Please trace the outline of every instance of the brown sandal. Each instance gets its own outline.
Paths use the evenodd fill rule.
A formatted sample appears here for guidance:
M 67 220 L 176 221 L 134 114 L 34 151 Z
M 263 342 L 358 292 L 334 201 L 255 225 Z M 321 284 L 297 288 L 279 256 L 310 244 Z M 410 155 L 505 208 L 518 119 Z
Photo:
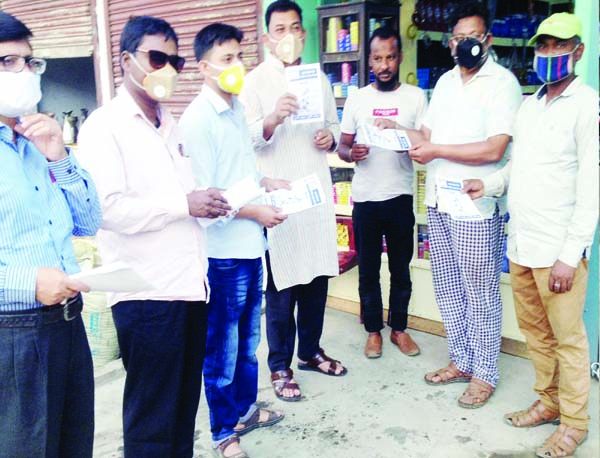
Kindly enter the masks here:
M 277 423 L 283 419 L 285 415 L 281 412 L 267 409 L 256 408 L 250 418 L 244 422 L 239 422 L 234 428 L 234 432 L 239 436 L 244 435 L 258 428 L 271 426 Z M 261 412 L 267 412 L 267 420 L 260 421 L 260 416 Z
M 348 369 L 344 367 L 340 373 L 336 373 L 337 368 L 341 365 L 340 361 L 334 359 L 326 355 L 323 349 L 319 348 L 318 352 L 310 359 L 304 362 L 299 360 L 298 365 L 298 370 L 312 371 L 331 376 L 338 376 L 338 377 L 346 375 Z M 331 363 L 330 364 L 327 370 L 323 370 L 318 366 L 327 362 Z
M 428 373 L 424 376 L 424 379 L 427 384 L 435 386 L 440 385 L 444 385 L 453 383 L 466 382 L 470 382 L 472 375 L 464 372 L 460 371 L 452 361 L 449 365 L 436 371 Z M 433 381 L 433 377 L 437 377 L 441 380 L 438 382 Z
M 274 392 L 278 399 L 289 402 L 296 402 L 302 400 L 302 394 L 290 396 L 284 396 L 283 391 L 286 389 L 295 390 L 299 390 L 299 386 L 296 382 L 292 382 L 293 378 L 293 371 L 290 369 L 285 369 L 287 370 L 278 371 L 271 374 L 271 381 L 273 388 Z
M 536 400 L 528 409 L 517 411 L 504 415 L 505 422 L 511 426 L 518 427 L 533 427 L 549 423 L 556 424 L 560 424 L 560 414 L 542 404 L 540 400 Z
M 217 447 L 213 449 L 213 456 L 220 458 L 249 458 L 249 455 L 243 451 L 236 453 L 232 455 L 225 455 L 225 451 L 228 447 L 234 443 L 238 443 L 239 445 L 240 440 L 238 436 L 234 434 L 227 439 L 220 443 Z
M 458 403 L 460 407 L 471 409 L 479 408 L 485 405 L 494 392 L 494 387 L 480 379 L 473 377 L 463 395 L 459 398 Z
M 572 456 L 575 451 L 587 438 L 587 430 L 581 430 L 562 424 L 561 423 L 554 432 L 544 443 L 541 447 L 536 450 L 536 456 L 542 458 L 549 458 L 568 457 Z

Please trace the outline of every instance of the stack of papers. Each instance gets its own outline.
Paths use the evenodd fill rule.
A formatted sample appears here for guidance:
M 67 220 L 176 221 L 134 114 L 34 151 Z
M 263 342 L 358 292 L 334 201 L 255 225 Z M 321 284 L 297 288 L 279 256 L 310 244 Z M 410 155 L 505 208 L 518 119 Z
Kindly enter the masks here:
M 116 262 L 110 264 L 77 273 L 70 276 L 70 278 L 80 281 L 90 287 L 91 291 L 114 292 L 131 292 L 146 291 L 155 289 L 135 271 L 126 264 L 122 262 Z
M 459 179 L 452 179 L 440 177 L 436 177 L 436 184 L 438 211 L 448 213 L 453 219 L 462 221 L 475 220 L 482 220 L 484 219 L 471 198 L 468 194 L 462 192 L 463 181 Z

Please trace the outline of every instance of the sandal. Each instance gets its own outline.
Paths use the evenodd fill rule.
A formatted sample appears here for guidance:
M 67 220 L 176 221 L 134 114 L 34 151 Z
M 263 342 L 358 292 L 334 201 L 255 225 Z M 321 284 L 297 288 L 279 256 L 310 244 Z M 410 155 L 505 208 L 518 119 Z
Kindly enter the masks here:
M 541 447 L 536 450 L 536 456 L 542 458 L 547 458 L 568 457 L 572 456 L 575 451 L 587 438 L 587 430 L 582 430 L 571 427 L 561 423 L 558 428 L 553 433 L 544 443 Z
M 295 382 L 293 382 L 293 371 L 290 369 L 285 369 L 287 370 L 277 371 L 271 374 L 271 381 L 273 388 L 275 394 L 278 399 L 289 402 L 296 402 L 301 400 L 302 396 L 301 394 L 290 396 L 286 396 L 282 393 L 285 389 L 294 390 L 299 390 L 299 385 Z
M 518 427 L 533 427 L 549 423 L 556 424 L 560 424 L 560 414 L 542 404 L 540 400 L 536 400 L 529 408 L 504 415 L 505 422 L 511 426 Z
M 283 419 L 284 415 L 282 412 L 265 409 L 256 408 L 250 418 L 244 422 L 240 422 L 234 427 L 234 431 L 237 436 L 242 436 L 258 428 L 271 426 L 277 423 Z M 267 416 L 266 420 L 260 421 L 261 412 L 266 412 Z
M 225 450 L 231 445 L 235 443 L 239 444 L 240 440 L 238 436 L 234 434 L 227 439 L 220 443 L 217 447 L 212 450 L 213 456 L 220 458 L 249 458 L 249 455 L 243 451 L 236 453 L 232 455 L 226 455 Z
M 458 403 L 460 407 L 471 409 L 479 408 L 486 404 L 494 391 L 494 387 L 480 379 L 473 377 L 463 395 L 459 398 Z
M 473 375 L 460 371 L 452 361 L 448 366 L 445 367 L 433 372 L 427 373 L 424 377 L 425 382 L 429 385 L 437 386 L 438 385 L 444 385 L 453 383 L 466 382 L 470 382 Z M 437 382 L 432 379 L 437 376 L 441 381 Z
M 299 370 L 312 371 L 331 376 L 344 376 L 349 371 L 344 367 L 341 372 L 337 373 L 336 372 L 338 365 L 341 366 L 341 362 L 326 355 L 323 349 L 320 347 L 316 354 L 308 361 L 299 361 L 297 366 Z M 323 370 L 318 366 L 327 362 L 331 363 L 330 364 L 327 370 Z

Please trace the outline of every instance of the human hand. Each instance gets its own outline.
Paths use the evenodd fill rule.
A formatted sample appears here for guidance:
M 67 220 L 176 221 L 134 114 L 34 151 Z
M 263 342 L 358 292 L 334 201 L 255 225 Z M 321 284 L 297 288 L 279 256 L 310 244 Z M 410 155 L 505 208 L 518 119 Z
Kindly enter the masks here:
M 334 143 L 334 137 L 331 131 L 328 129 L 322 128 L 324 129 L 318 129 L 315 134 L 313 138 L 313 144 L 317 149 L 325 151 L 329 151 L 332 147 Z
M 551 270 L 548 281 L 548 287 L 550 291 L 558 294 L 570 291 L 571 290 L 576 269 L 558 260 L 554 264 Z
M 266 192 L 270 192 L 279 189 L 291 189 L 291 185 L 289 180 L 276 179 L 265 177 L 261 180 L 260 184 L 265 188 Z
M 362 144 L 354 144 L 351 149 L 350 152 L 350 156 L 352 160 L 352 161 L 359 162 L 365 160 L 369 154 L 370 151 L 369 146 Z
M 63 140 L 61 127 L 56 120 L 42 113 L 35 114 L 24 116 L 20 118 L 20 123 L 15 125 L 15 131 L 31 141 L 42 154 L 51 162 L 59 161 L 67 157 L 67 154 Z
M 414 145 L 409 151 L 409 155 L 411 159 L 420 164 L 426 164 L 430 162 L 436 158 L 436 151 L 435 145 L 429 142 L 425 142 L 418 144 Z
M 474 200 L 483 196 L 484 194 L 484 185 L 482 180 L 478 179 L 468 179 L 463 181 L 463 185 L 462 192 L 467 194 Z
M 374 126 L 379 128 L 380 129 L 398 129 L 398 127 L 397 123 L 389 119 L 383 118 L 376 118 L 373 123 Z
M 264 205 L 258 205 L 255 209 L 255 214 L 254 219 L 261 225 L 268 228 L 272 228 L 283 222 L 287 219 L 287 215 L 281 213 L 281 210 L 275 207 Z
M 189 214 L 194 217 L 203 217 L 214 218 L 226 215 L 231 209 L 227 201 L 221 194 L 221 190 L 214 188 L 210 188 L 202 191 L 193 191 L 187 195 Z
M 38 274 L 36 280 L 36 300 L 45 305 L 51 305 L 58 304 L 69 298 L 76 296 L 80 291 L 87 292 L 90 290 L 89 286 L 77 280 L 72 279 L 64 272 L 56 268 L 43 267 L 38 269 Z
M 299 108 L 296 95 L 291 94 L 287 93 L 280 97 L 277 101 L 274 112 L 269 115 L 272 119 L 275 125 L 282 124 L 289 115 L 296 113 Z

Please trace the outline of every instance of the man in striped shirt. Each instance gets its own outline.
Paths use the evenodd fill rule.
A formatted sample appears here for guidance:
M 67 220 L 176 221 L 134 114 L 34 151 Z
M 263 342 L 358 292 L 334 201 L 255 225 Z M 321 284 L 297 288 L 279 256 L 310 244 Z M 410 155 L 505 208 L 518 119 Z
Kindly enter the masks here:
M 80 312 L 82 308 L 81 291 L 88 291 L 87 286 L 68 277 L 79 270 L 72 246 L 71 235 L 94 235 L 101 224 L 101 214 L 95 188 L 88 175 L 65 148 L 60 127 L 56 121 L 42 114 L 33 114 L 41 97 L 40 76 L 45 71 L 46 61 L 33 58 L 29 38 L 33 35 L 25 25 L 13 16 L 0 12 L 0 155 L 2 165 L 0 175 L 0 387 L 0 455 L 13 458 L 46 457 L 92 457 L 94 426 L 94 389 L 92 359 Z

